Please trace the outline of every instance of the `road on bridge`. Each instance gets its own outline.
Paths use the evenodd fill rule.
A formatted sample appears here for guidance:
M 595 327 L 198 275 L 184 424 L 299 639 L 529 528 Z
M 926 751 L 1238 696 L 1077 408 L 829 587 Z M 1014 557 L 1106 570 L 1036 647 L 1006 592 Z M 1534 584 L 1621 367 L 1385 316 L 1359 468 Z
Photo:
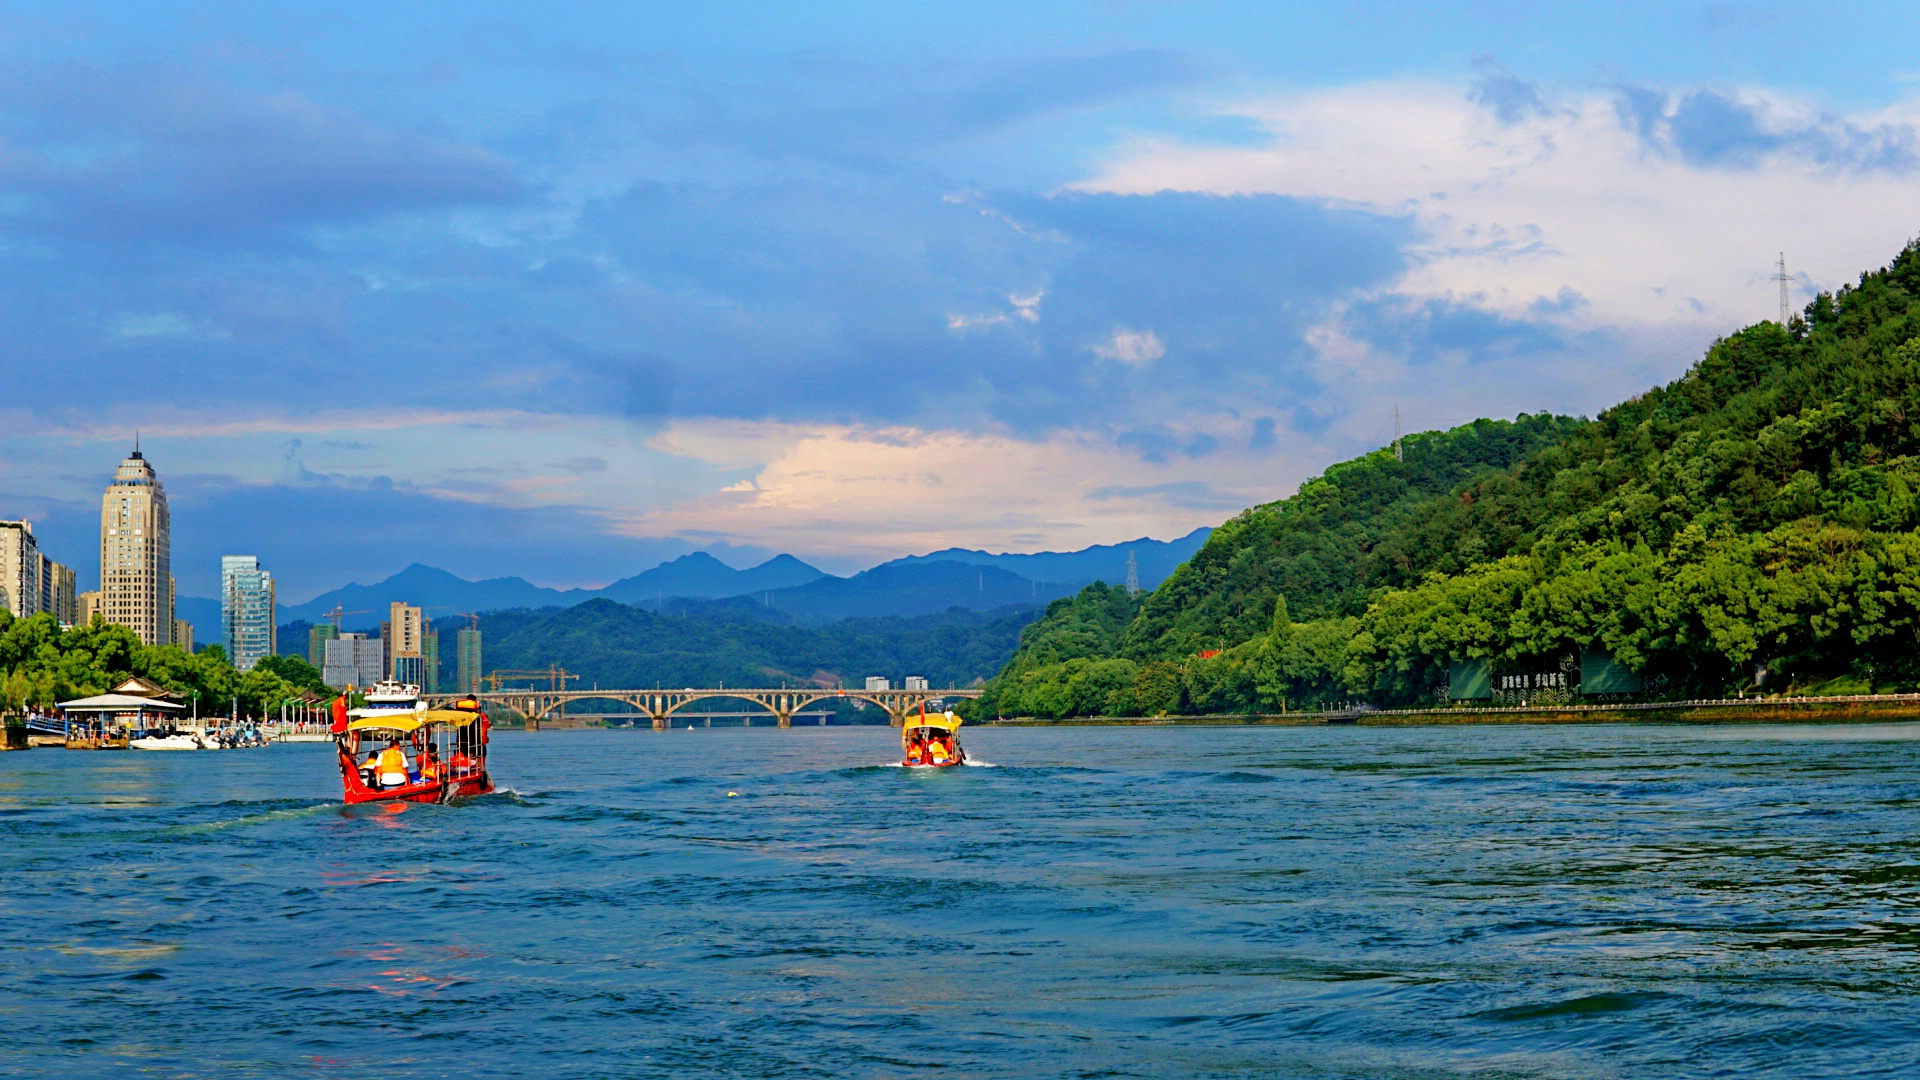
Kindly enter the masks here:
M 530 729 L 536 729 L 541 721 L 575 701 L 619 701 L 649 717 L 655 730 L 666 730 L 674 713 L 691 702 L 717 698 L 751 701 L 775 716 L 779 728 L 789 728 L 794 713 L 818 701 L 840 698 L 868 701 L 886 711 L 893 726 L 901 727 L 907 714 L 921 705 L 947 699 L 978 699 L 981 689 L 869 690 L 806 688 L 721 688 L 710 689 L 652 690 L 602 689 L 580 690 L 504 690 L 471 694 L 426 694 L 427 703 L 436 705 L 464 699 L 477 699 L 482 705 L 493 704 L 524 715 Z

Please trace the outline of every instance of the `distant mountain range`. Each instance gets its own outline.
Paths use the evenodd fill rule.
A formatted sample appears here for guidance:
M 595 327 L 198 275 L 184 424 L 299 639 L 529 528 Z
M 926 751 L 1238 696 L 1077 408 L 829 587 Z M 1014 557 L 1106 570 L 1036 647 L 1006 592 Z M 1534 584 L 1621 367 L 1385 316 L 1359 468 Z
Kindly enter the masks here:
M 999 554 L 957 548 L 894 560 L 845 578 L 829 575 L 785 553 L 746 569 L 736 569 L 705 553 L 690 554 L 596 589 L 547 589 L 515 576 L 472 581 L 417 563 L 376 584 L 348 584 L 301 604 L 281 607 L 278 621 L 319 623 L 338 606 L 345 629 L 376 629 L 394 600 L 426 607 L 430 619 L 441 620 L 460 613 L 571 607 L 597 598 L 653 609 L 677 598 L 717 600 L 743 596 L 807 622 L 870 616 L 911 616 L 959 607 L 983 612 L 1013 604 L 1041 604 L 1071 594 L 1097 579 L 1119 584 L 1125 581 L 1129 554 L 1136 560 L 1141 587 L 1152 589 L 1204 543 L 1211 530 L 1203 528 L 1172 541 L 1140 540 L 1070 552 Z M 181 596 L 177 614 L 193 623 L 200 641 L 218 640 L 219 601 Z

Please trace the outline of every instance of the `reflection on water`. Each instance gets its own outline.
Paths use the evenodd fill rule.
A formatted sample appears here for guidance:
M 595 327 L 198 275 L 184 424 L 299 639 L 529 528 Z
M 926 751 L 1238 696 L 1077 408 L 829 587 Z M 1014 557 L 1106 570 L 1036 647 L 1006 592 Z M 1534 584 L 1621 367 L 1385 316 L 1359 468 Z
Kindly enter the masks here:
M 665 1076 L 1797 1077 L 1912 1074 L 1920 1065 L 1920 727 L 1874 726 L 977 729 L 967 741 L 998 768 L 913 771 L 881 766 L 897 744 L 886 729 L 714 730 L 693 741 L 644 732 L 502 734 L 498 794 L 458 807 L 342 807 L 325 745 L 185 756 L 41 751 L 0 756 L 0 1001 L 9 1029 L 8 1075 Z

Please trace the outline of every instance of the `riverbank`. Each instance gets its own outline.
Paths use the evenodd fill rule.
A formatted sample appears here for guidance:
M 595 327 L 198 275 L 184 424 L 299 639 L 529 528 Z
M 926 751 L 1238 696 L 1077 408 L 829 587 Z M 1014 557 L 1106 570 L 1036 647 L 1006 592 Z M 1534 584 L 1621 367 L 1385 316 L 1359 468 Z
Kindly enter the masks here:
M 978 725 L 1004 726 L 1249 725 L 1303 726 L 1332 725 L 1387 726 L 1486 724 L 1544 724 L 1632 722 L 1692 723 L 1839 723 L 1877 721 L 1920 720 L 1920 693 L 1823 697 L 1785 697 L 1589 705 L 1508 706 L 1461 706 L 1421 709 L 1140 717 L 1004 718 L 975 721 Z

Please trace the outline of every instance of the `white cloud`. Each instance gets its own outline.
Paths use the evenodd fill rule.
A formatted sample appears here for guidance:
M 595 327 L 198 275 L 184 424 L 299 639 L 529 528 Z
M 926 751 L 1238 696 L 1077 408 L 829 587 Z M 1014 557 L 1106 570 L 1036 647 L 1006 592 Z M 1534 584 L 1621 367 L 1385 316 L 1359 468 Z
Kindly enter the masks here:
M 149 315 L 122 314 L 112 323 L 112 332 L 115 336 L 125 338 L 146 338 L 183 336 L 193 331 L 190 323 L 180 315 L 171 313 L 162 313 Z
M 1066 549 L 1139 537 L 1179 535 L 1223 516 L 1218 505 L 1195 505 L 1191 462 L 1151 463 L 1103 436 L 1083 433 L 1040 439 L 899 427 L 814 426 L 742 421 L 677 422 L 651 443 L 654 449 L 728 469 L 752 465 L 754 477 L 712 494 L 634 515 L 623 526 L 631 535 L 718 534 L 730 537 L 752 536 L 787 551 L 839 554 L 854 566 L 954 545 L 1006 550 Z M 1209 458 L 1205 472 L 1232 506 L 1277 497 L 1271 462 L 1223 454 Z M 1115 498 L 1115 489 L 1143 492 L 1138 497 Z
M 1573 326 L 1693 325 L 1714 321 L 1724 329 L 1774 315 L 1768 275 L 1781 249 L 1800 280 L 1796 304 L 1892 256 L 1920 227 L 1920 177 L 1896 168 L 1844 167 L 1809 149 L 1809 140 L 1782 139 L 1747 168 L 1697 164 L 1643 136 L 1611 91 L 1570 95 L 1507 123 L 1471 103 L 1460 85 L 1393 81 L 1229 103 L 1220 111 L 1255 121 L 1273 136 L 1265 146 L 1214 146 L 1151 138 L 1130 144 L 1081 189 L 1123 193 L 1181 191 L 1282 194 L 1415 216 L 1430 236 L 1396 291 L 1411 297 L 1457 297 L 1513 316 L 1548 317 Z M 1833 120 L 1831 130 L 1883 133 L 1914 130 L 1920 106 L 1909 105 Z M 1773 123 L 1802 122 L 1813 109 L 1749 89 L 1727 97 Z M 1585 300 L 1575 313 L 1554 307 L 1568 294 Z
M 949 313 L 946 317 L 949 330 L 957 334 L 973 329 L 1012 324 L 1015 320 L 1037 324 L 1040 320 L 1040 304 L 1045 295 L 1045 289 L 1025 294 L 1017 293 L 1009 294 L 1008 299 L 1011 309 L 1008 313 L 970 314 Z
M 1135 366 L 1144 366 L 1160 359 L 1166 355 L 1165 344 L 1153 330 L 1138 331 L 1123 327 L 1116 327 L 1106 341 L 1092 346 L 1091 351 L 1101 358 Z

